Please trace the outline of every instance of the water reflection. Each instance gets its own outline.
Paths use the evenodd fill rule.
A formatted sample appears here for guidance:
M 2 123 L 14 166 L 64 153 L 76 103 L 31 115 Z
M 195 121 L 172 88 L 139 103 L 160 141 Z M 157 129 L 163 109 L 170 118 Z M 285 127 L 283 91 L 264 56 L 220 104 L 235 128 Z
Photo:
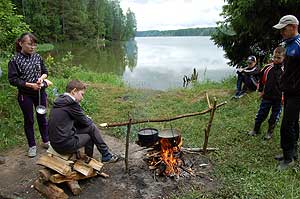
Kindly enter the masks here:
M 73 64 L 77 65 L 81 65 L 85 68 L 89 70 L 101 73 L 113 73 L 122 76 L 127 66 L 132 70 L 136 66 L 137 60 L 137 46 L 135 41 L 130 41 L 125 44 L 121 42 L 115 42 L 111 43 L 109 47 L 103 48 L 97 48 L 93 43 L 86 45 L 78 43 L 61 43 L 55 44 L 55 49 L 50 52 L 56 59 L 60 59 L 70 50 L 74 56 L 73 60 Z
M 228 60 L 225 59 L 223 50 L 216 47 L 208 37 L 139 37 L 134 40 L 125 43 L 115 42 L 104 48 L 99 48 L 93 43 L 86 45 L 70 43 L 57 44 L 51 54 L 55 57 L 62 57 L 70 50 L 74 56 L 74 64 L 81 65 L 89 70 L 101 73 L 113 73 L 122 77 L 129 86 L 141 88 L 148 88 L 162 90 L 166 90 L 172 88 L 182 87 L 184 74 L 188 76 L 192 74 L 194 67 L 199 74 L 198 81 L 208 80 L 219 81 L 227 77 L 234 74 L 234 69 L 227 66 Z

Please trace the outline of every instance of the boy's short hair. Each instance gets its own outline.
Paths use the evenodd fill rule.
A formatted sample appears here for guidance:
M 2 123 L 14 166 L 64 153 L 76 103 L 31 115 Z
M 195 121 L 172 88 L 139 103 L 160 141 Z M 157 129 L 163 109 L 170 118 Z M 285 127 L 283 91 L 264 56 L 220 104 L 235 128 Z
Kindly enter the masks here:
M 78 80 L 72 80 L 67 84 L 66 88 L 66 92 L 70 93 L 72 90 L 76 88 L 78 91 L 83 90 L 85 90 L 87 88 L 86 84 L 85 84 Z
M 284 47 L 280 46 L 274 49 L 274 54 L 276 54 L 285 55 L 285 51 L 286 51 Z

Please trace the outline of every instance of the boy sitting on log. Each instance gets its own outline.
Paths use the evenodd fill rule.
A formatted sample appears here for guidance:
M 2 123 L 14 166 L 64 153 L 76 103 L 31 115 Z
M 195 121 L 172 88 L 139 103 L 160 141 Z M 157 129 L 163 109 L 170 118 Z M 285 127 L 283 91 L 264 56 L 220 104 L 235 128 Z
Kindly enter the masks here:
M 95 144 L 102 156 L 102 162 L 115 162 L 118 160 L 118 156 L 113 154 L 109 152 L 108 147 L 104 141 L 101 135 L 99 130 L 90 118 L 85 115 L 83 110 L 79 103 L 83 100 L 83 96 L 86 90 L 86 85 L 78 80 L 73 80 L 68 83 L 66 89 L 66 93 L 58 96 L 55 101 L 49 117 L 49 139 L 51 145 L 55 151 L 62 154 L 75 153 L 82 147 L 85 147 L 85 152 L 88 157 L 93 157 L 93 150 Z

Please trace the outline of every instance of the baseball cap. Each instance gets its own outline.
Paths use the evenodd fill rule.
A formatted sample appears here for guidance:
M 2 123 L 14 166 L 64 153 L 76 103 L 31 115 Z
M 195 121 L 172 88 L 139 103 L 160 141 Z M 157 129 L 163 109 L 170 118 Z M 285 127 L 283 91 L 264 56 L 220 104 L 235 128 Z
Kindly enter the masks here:
M 290 24 L 292 24 L 299 25 L 299 21 L 298 20 L 295 16 L 291 15 L 286 15 L 284 16 L 279 20 L 278 24 L 274 25 L 273 28 L 280 29 L 284 28 L 285 27 Z
M 249 56 L 247 59 L 248 64 L 250 62 L 256 62 L 256 57 L 252 55 L 253 56 Z

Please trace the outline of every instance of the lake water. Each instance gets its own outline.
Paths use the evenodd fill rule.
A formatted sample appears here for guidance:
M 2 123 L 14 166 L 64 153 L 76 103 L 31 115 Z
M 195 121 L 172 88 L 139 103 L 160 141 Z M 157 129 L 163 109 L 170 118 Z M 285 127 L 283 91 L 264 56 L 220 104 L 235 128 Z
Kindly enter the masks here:
M 115 43 L 111 46 L 104 49 L 97 49 L 91 46 L 79 46 L 75 44 L 59 45 L 53 53 L 59 55 L 71 50 L 74 57 L 75 64 L 81 64 L 91 70 L 99 72 L 110 72 L 122 76 L 123 80 L 131 87 L 140 88 L 147 88 L 161 90 L 182 87 L 184 75 L 191 76 L 194 68 L 198 71 L 198 81 L 209 80 L 216 81 L 220 81 L 229 76 L 234 75 L 234 69 L 226 64 L 229 61 L 224 58 L 224 53 L 222 49 L 216 47 L 210 39 L 210 37 L 205 37 L 202 36 L 198 37 L 138 37 L 124 45 L 119 43 Z

